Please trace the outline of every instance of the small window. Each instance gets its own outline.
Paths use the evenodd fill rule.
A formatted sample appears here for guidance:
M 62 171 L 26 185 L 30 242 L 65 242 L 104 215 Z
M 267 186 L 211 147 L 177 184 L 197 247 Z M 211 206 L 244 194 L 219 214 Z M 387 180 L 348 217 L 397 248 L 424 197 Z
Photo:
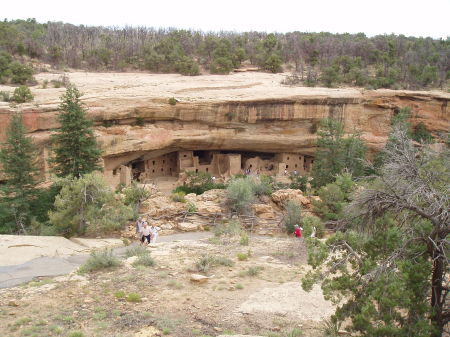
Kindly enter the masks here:
M 165 171 L 163 170 L 165 169 L 161 168 L 161 172 Z
M 184 157 L 187 157 L 186 153 L 185 155 L 184 153 Z
M 196 173 L 198 173 L 198 169 L 196 169 Z
M 301 158 L 303 157 L 299 156 L 299 160 L 303 159 Z
M 172 168 L 169 169 L 171 174 L 172 171 Z
M 155 170 L 153 168 L 152 173 L 155 173 Z
M 165 160 L 163 160 L 163 164 L 165 164 Z
M 206 168 L 206 172 L 208 172 L 208 170 L 210 169 Z
M 155 161 L 153 159 L 152 164 L 155 165 Z
M 290 168 L 289 167 L 289 165 L 286 165 L 286 169 Z
M 287 160 L 290 160 L 290 157 L 287 157 Z
M 295 168 L 297 168 L 297 164 L 295 164 Z

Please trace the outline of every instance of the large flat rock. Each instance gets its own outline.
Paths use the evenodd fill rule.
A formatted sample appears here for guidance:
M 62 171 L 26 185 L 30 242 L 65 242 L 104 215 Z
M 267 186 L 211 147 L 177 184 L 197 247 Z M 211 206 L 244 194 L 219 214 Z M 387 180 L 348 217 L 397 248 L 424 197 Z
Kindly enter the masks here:
M 20 264 L 41 257 L 65 257 L 77 254 L 87 253 L 92 249 L 99 249 L 105 247 L 117 246 L 122 244 L 121 240 L 115 239 L 77 239 L 69 240 L 63 237 L 53 236 L 29 236 L 7 235 L 0 235 L 0 266 L 8 266 Z

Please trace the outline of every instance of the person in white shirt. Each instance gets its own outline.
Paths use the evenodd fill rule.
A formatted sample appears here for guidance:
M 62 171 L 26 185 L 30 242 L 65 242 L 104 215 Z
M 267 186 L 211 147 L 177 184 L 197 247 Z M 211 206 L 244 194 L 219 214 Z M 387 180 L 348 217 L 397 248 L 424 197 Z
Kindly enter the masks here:
M 151 243 L 156 243 L 157 237 L 158 237 L 158 233 L 161 229 L 160 227 L 156 226 L 154 225 L 156 224 L 152 224 L 150 228 L 151 234 Z
M 136 222 L 135 227 L 136 231 L 136 235 L 139 240 L 141 240 L 142 236 L 141 231 L 142 233 L 143 222 L 144 222 L 143 218 L 140 217 Z
M 149 226 L 148 225 L 147 221 L 144 221 L 141 233 L 142 235 L 141 241 L 142 245 L 147 245 L 150 243 L 151 239 L 151 230 Z

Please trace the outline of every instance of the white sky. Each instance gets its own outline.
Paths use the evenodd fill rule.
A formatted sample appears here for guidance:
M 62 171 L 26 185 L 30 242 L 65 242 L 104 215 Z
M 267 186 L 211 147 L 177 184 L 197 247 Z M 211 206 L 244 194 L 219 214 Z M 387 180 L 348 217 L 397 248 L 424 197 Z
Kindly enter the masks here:
M 0 19 L 17 19 L 36 18 L 37 22 L 60 21 L 76 24 L 114 26 L 125 26 L 171 27 L 209 31 L 248 31 L 287 32 L 291 31 L 314 32 L 355 33 L 362 32 L 369 36 L 394 33 L 409 36 L 430 36 L 436 38 L 450 36 L 450 0 L 296 0 L 140 0 L 22 0 L 5 1 L 1 6 Z

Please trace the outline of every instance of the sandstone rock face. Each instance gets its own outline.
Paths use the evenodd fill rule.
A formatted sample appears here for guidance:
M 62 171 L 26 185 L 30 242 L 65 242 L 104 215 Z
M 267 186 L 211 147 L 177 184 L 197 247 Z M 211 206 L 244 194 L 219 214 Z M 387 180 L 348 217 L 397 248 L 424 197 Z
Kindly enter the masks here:
M 140 213 L 143 213 L 151 217 L 158 217 L 162 216 L 169 217 L 174 217 L 179 214 L 186 210 L 186 206 L 184 203 L 176 202 L 172 202 L 169 197 L 163 196 L 158 196 L 148 199 L 141 204 Z
M 254 204 L 252 207 L 254 211 L 256 216 L 263 219 L 274 219 L 276 215 L 275 214 L 274 210 L 271 206 L 270 204 Z
M 233 150 L 276 153 L 293 152 L 305 155 L 313 155 L 315 151 L 316 130 L 320 120 L 326 117 L 334 117 L 343 121 L 346 131 L 360 130 L 370 149 L 380 149 L 387 140 L 392 115 L 402 107 L 412 107 L 412 125 L 422 122 L 435 134 L 448 132 L 450 124 L 448 102 L 450 98 L 450 93 L 382 90 L 368 91 L 356 88 L 340 89 L 289 87 L 281 85 L 283 74 L 241 73 L 232 75 L 184 77 L 180 75 L 167 75 L 116 73 L 75 73 L 68 73 L 69 80 L 85 94 L 82 99 L 95 123 L 98 139 L 111 170 L 144 155 L 159 156 L 166 153 L 183 150 Z M 58 127 L 56 117 L 63 88 L 41 89 L 35 86 L 32 90 L 36 101 L 15 107 L 0 102 L 0 125 L 7 125 L 12 114 L 18 110 L 22 112 L 27 129 L 32 135 L 40 150 L 42 171 L 48 171 L 45 161 L 47 156 L 51 130 Z M 36 76 L 39 82 L 56 78 L 61 74 L 43 73 Z M 175 105 L 168 104 L 169 97 L 174 97 L 180 102 Z M 0 90 L 13 92 L 13 87 L 0 86 Z M 5 138 L 5 126 L 0 131 L 0 142 Z M 136 126 L 137 118 L 144 121 L 144 126 Z
M 194 231 L 198 230 L 199 225 L 195 223 L 185 222 L 180 222 L 179 224 L 178 222 L 177 228 L 182 231 Z
M 289 200 L 293 200 L 303 206 L 310 207 L 311 201 L 310 203 L 310 199 L 304 196 L 301 190 L 291 189 L 286 189 L 282 190 L 279 190 L 273 193 L 271 197 L 272 197 L 273 202 L 274 202 L 280 207 L 284 207 L 285 203 Z

